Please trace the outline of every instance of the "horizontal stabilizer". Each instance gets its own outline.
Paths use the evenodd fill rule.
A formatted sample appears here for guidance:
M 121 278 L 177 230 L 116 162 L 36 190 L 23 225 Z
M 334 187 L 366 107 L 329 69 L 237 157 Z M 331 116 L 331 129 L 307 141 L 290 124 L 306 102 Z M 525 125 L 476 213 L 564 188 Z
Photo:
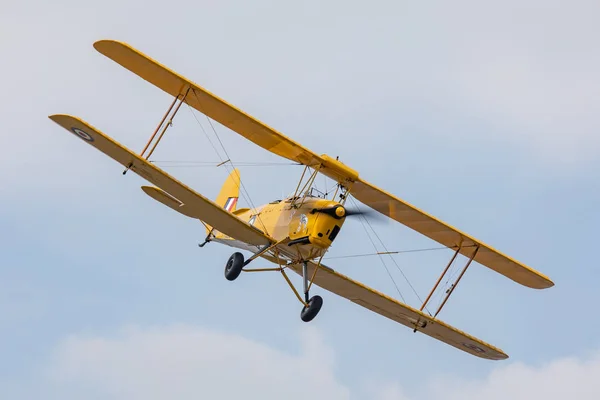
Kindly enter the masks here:
M 141 186 L 142 190 L 149 196 L 155 200 L 178 212 L 191 218 L 200 219 L 199 216 L 195 215 L 181 202 L 172 196 L 160 189 L 155 187 L 149 186 Z

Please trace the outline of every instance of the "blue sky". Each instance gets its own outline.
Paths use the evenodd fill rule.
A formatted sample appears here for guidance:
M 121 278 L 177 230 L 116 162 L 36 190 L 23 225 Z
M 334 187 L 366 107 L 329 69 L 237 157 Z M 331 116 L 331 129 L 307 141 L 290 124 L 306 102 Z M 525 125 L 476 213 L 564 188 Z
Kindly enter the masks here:
M 183 2 L 105 1 L 102 5 L 68 1 L 15 3 L 5 7 L 0 18 L 0 49 L 2 53 L 2 98 L 0 243 L 3 255 L 0 273 L 0 390 L 14 398 L 73 398 L 92 393 L 98 398 L 232 396 L 311 396 L 340 399 L 412 399 L 420 397 L 501 398 L 547 391 L 547 398 L 558 398 L 575 386 L 594 399 L 600 388 L 590 377 L 599 372 L 600 325 L 593 310 L 600 299 L 594 249 L 600 197 L 600 149 L 598 107 L 600 53 L 595 44 L 599 6 L 593 1 L 508 1 L 496 6 L 473 1 L 414 3 L 399 2 L 258 2 Z M 68 113 L 80 116 L 133 149 L 140 150 L 172 99 L 96 52 L 91 43 L 107 37 L 127 42 L 319 153 L 337 156 L 368 180 L 550 276 L 557 286 L 545 291 L 530 290 L 474 264 L 443 311 L 441 319 L 505 350 L 512 358 L 502 362 L 482 361 L 396 324 L 326 292 L 324 309 L 310 325 L 300 322 L 298 302 L 278 275 L 248 274 L 232 284 L 223 278 L 223 266 L 232 249 L 214 244 L 198 249 L 205 228 L 150 200 L 138 187 L 146 183 L 132 173 L 122 177 L 120 166 L 51 123 L 47 114 Z M 218 160 L 189 109 L 184 107 L 155 155 L 157 160 Z M 288 166 L 279 168 L 241 168 L 242 179 L 256 205 L 292 192 L 302 169 Z M 450 256 L 450 251 L 401 255 L 395 259 L 423 298 Z M 394 296 L 396 291 L 378 258 L 329 260 L 330 266 Z M 214 198 L 227 174 L 223 168 L 180 168 L 168 170 L 206 195 Z M 234 161 L 282 161 L 222 127 L 216 129 Z M 437 245 L 395 223 L 375 225 L 387 248 L 397 250 Z M 360 222 L 348 220 L 330 256 L 373 252 Z M 412 306 L 419 303 L 392 263 L 388 261 L 402 292 Z M 234 386 L 223 377 L 233 370 L 240 381 Z

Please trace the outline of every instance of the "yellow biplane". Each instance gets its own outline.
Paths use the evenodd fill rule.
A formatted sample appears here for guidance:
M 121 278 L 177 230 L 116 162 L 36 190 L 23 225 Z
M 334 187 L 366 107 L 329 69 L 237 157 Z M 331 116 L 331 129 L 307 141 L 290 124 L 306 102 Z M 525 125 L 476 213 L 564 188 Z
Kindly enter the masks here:
M 124 175 L 129 169 L 156 186 L 142 186 L 143 191 L 155 200 L 188 217 L 200 220 L 206 226 L 207 236 L 202 246 L 209 242 L 221 243 L 252 253 L 247 259 L 241 252 L 234 252 L 225 265 L 225 279 L 234 280 L 244 271 L 279 271 L 302 303 L 301 320 L 311 321 L 321 309 L 323 299 L 317 295 L 310 297 L 309 292 L 313 283 L 372 311 L 478 357 L 494 360 L 507 359 L 507 355 L 501 350 L 453 327 L 436 317 L 473 260 L 527 287 L 542 289 L 554 286 L 549 278 L 364 180 L 357 172 L 340 161 L 325 154 L 319 155 L 273 129 L 124 43 L 110 40 L 102 40 L 93 44 L 96 50 L 175 98 L 140 155 L 126 148 L 81 119 L 64 114 L 50 115 L 53 121 L 124 166 Z M 236 208 L 240 186 L 240 177 L 237 168 L 229 175 L 215 201 L 210 200 L 179 181 L 148 160 L 180 107 L 184 103 L 270 152 L 303 165 L 304 171 L 291 197 L 254 208 Z M 352 211 L 344 206 L 349 195 L 378 212 L 409 227 L 455 252 L 419 310 L 376 291 L 322 264 L 321 260 L 339 233 L 346 218 Z M 469 259 L 433 316 L 422 311 L 459 253 Z M 331 199 L 312 194 L 311 186 L 319 173 L 335 181 L 338 188 Z M 294 287 L 287 274 L 288 269 L 303 277 L 303 295 Z M 275 267 L 250 269 L 248 265 L 259 257 L 274 263 Z

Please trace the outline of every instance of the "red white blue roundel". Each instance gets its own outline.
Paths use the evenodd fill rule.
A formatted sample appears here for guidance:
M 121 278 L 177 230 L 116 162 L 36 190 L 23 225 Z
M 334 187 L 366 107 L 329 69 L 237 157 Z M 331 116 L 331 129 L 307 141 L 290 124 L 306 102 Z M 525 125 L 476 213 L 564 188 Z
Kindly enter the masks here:
M 464 346 L 476 352 L 477 353 L 485 353 L 485 350 L 478 346 L 473 344 L 467 343 L 462 343 Z
M 71 129 L 73 133 L 82 139 L 88 141 L 88 142 L 92 142 L 94 141 L 93 137 L 84 131 L 78 128 L 72 127 Z

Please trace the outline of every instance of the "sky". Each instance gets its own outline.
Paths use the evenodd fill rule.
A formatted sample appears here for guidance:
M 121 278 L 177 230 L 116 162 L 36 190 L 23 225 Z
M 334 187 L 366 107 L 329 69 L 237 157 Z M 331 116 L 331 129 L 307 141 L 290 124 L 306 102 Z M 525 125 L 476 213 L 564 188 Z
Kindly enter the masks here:
M 3 127 L 0 138 L 0 392 L 10 399 L 91 399 L 235 397 L 406 400 L 429 398 L 597 398 L 600 392 L 600 322 L 593 311 L 600 300 L 595 244 L 600 196 L 600 123 L 597 96 L 600 91 L 600 51 L 596 45 L 600 7 L 596 1 L 506 1 L 496 4 L 464 0 L 423 2 L 385 1 L 171 1 L 30 1 L 4 3 L 0 15 L 0 112 Z M 147 183 L 134 174 L 121 175 L 122 167 L 51 122 L 46 116 L 59 112 L 77 115 L 135 151 L 140 151 L 171 101 L 169 96 L 95 51 L 91 44 L 100 39 L 123 40 L 321 155 L 337 156 L 364 178 L 549 276 L 556 286 L 542 291 L 525 288 L 477 264 L 471 266 L 439 318 L 504 350 L 511 358 L 496 362 L 479 359 L 388 320 L 316 287 L 314 293 L 324 297 L 324 308 L 309 325 L 299 320 L 300 305 L 277 274 L 245 274 L 233 283 L 223 279 L 223 267 L 233 249 L 213 243 L 199 249 L 205 227 L 149 199 L 138 187 Z M 325 264 L 418 307 L 452 253 L 448 250 L 402 254 L 384 260 L 398 286 L 399 294 L 378 257 L 332 258 L 375 251 L 360 221 L 347 221 Z M 220 162 L 208 139 L 214 134 L 200 114 L 184 106 L 153 157 L 156 161 L 185 160 Z M 263 204 L 293 191 L 302 169 L 284 164 L 274 167 L 240 166 L 242 180 L 254 204 Z M 164 169 L 210 198 L 215 198 L 228 172 L 223 167 L 169 168 Z M 234 162 L 285 162 L 218 124 L 215 130 Z M 425 248 L 438 245 L 394 222 L 372 222 L 388 251 Z

